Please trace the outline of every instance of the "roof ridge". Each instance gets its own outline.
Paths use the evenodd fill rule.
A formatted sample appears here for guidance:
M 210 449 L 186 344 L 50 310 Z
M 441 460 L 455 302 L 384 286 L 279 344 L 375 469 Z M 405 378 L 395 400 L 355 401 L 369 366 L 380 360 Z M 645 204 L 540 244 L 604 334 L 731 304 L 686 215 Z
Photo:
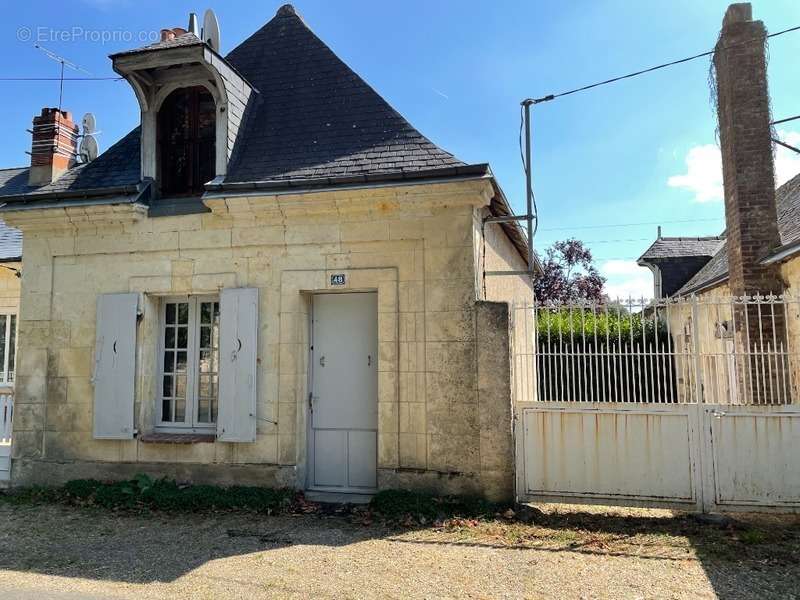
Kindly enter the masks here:
M 663 236 L 656 239 L 664 240 L 687 241 L 707 241 L 720 240 L 725 239 L 718 235 L 716 236 Z

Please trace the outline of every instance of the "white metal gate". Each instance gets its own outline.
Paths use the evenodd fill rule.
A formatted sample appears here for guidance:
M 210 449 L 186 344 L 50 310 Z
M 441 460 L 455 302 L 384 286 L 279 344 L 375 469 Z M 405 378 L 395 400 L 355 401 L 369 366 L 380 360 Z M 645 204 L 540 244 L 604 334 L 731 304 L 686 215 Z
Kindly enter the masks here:
M 800 398 L 797 387 L 800 376 L 800 302 L 793 297 L 753 296 L 741 298 L 720 297 L 638 301 L 515 306 L 513 313 L 513 354 L 517 495 L 520 500 L 607 503 L 711 510 L 758 509 L 800 510 Z

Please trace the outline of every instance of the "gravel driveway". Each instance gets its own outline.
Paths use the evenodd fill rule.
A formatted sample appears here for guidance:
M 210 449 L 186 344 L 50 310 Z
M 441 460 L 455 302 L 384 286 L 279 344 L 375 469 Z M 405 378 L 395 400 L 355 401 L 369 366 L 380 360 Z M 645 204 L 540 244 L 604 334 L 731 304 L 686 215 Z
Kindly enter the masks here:
M 543 525 L 461 522 L 403 529 L 316 515 L 268 517 L 254 514 L 117 514 L 105 510 L 54 505 L 0 505 L 0 598 L 310 598 L 524 598 L 798 598 L 800 530 L 797 520 L 756 522 L 757 529 L 724 530 L 712 525 L 698 525 L 686 517 L 676 518 L 665 511 L 590 512 L 570 513 L 567 508 Z M 781 541 L 778 546 L 766 543 L 775 534 Z

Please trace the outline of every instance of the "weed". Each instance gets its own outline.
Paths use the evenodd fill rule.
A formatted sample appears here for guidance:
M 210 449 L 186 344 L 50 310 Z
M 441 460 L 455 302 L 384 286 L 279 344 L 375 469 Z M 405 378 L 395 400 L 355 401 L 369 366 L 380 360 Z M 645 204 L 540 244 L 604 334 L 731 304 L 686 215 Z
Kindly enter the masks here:
M 478 518 L 491 516 L 505 508 L 477 497 L 457 496 L 438 497 L 428 493 L 402 490 L 386 490 L 377 493 L 370 502 L 370 508 L 381 517 L 392 520 L 410 517 L 424 523 L 438 519 L 457 518 Z
M 750 545 L 763 544 L 766 540 L 766 535 L 762 531 L 755 529 L 750 529 L 740 533 L 739 538 L 742 543 Z

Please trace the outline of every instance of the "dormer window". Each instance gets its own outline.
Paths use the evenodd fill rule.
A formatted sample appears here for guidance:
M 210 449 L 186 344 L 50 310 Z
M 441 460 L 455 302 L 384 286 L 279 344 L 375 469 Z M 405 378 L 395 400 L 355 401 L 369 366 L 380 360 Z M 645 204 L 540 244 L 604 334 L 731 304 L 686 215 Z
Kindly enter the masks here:
M 215 177 L 215 162 L 216 114 L 214 98 L 203 85 L 177 89 L 166 97 L 159 110 L 157 129 L 158 142 L 159 188 L 162 197 L 192 196 L 202 194 L 204 184 Z

